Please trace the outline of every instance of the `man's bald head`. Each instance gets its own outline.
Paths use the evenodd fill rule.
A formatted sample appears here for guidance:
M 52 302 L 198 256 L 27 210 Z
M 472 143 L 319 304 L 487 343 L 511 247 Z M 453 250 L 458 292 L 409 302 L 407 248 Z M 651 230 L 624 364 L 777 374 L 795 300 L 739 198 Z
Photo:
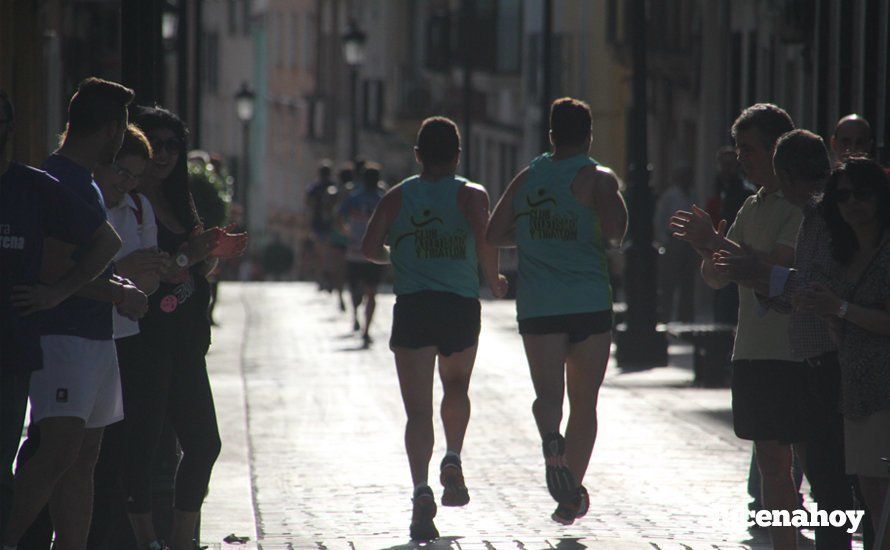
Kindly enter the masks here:
M 852 156 L 870 156 L 872 147 L 872 128 L 866 119 L 856 114 L 851 114 L 839 119 L 831 139 L 831 148 L 837 160 L 843 161 Z

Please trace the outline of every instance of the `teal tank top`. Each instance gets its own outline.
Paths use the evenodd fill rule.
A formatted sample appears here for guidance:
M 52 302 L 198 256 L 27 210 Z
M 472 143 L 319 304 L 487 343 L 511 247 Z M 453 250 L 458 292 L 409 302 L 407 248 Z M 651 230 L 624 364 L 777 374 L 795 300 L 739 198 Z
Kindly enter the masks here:
M 599 220 L 592 210 L 579 202 L 572 193 L 571 184 L 581 168 L 597 164 L 594 160 L 583 154 L 557 161 L 548 153 L 538 157 L 531 162 L 523 185 L 517 189 L 513 199 L 514 216 L 518 254 L 517 316 L 519 320 L 537 317 L 601 311 L 611 309 L 612 302 L 611 286 Z
M 414 176 L 401 182 L 401 208 L 387 235 L 387 243 L 390 247 L 390 258 L 395 270 L 394 294 L 400 295 L 429 290 L 448 292 L 471 298 L 479 298 L 479 283 L 475 236 L 469 223 L 458 207 L 458 192 L 469 181 L 454 175 L 434 182 L 424 180 L 419 176 Z

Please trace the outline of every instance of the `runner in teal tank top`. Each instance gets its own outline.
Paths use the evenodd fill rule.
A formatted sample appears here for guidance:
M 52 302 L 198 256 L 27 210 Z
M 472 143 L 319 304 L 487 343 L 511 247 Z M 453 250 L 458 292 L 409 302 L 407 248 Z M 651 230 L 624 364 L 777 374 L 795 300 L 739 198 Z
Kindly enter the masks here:
M 536 395 L 532 409 L 542 440 L 547 487 L 558 505 L 551 517 L 559 523 L 570 524 L 587 513 L 590 499 L 582 482 L 588 466 L 597 433 L 596 404 L 609 356 L 612 323 L 611 288 L 605 255 L 606 243 L 621 243 L 626 229 L 627 210 L 619 193 L 616 175 L 587 156 L 591 142 L 591 116 L 587 104 L 567 97 L 552 103 L 550 118 L 550 135 L 554 150 L 533 160 L 511 183 L 492 215 L 486 235 L 490 244 L 501 247 L 517 247 L 519 256 L 519 278 L 517 292 L 517 314 Z M 559 433 L 566 383 L 571 407 L 564 437 Z
M 433 450 L 432 387 L 437 358 L 444 390 L 441 412 L 448 449 L 440 465 L 440 480 L 444 489 L 441 502 L 443 506 L 463 506 L 469 502 L 469 494 L 464 482 L 460 454 L 470 414 L 470 404 L 467 392 L 476 354 L 480 328 L 479 267 L 495 298 L 506 295 L 506 279 L 498 273 L 498 250 L 486 243 L 485 232 L 489 211 L 488 195 L 483 187 L 454 175 L 459 161 L 460 140 L 456 125 L 447 118 L 434 117 L 424 121 L 418 134 L 415 154 L 422 167 L 421 174 L 404 180 L 382 199 L 369 222 L 362 248 L 366 258 L 377 263 L 391 261 L 395 269 L 394 291 L 397 295 L 390 346 L 394 353 L 407 418 L 405 441 L 414 488 L 410 535 L 413 540 L 431 540 L 439 537 L 434 522 L 436 503 L 428 483 L 428 469 Z
M 468 220 L 458 208 L 458 193 L 469 181 L 457 176 L 448 176 L 436 182 L 430 182 L 419 176 L 414 176 L 402 182 L 400 211 L 389 230 L 387 240 L 390 247 L 390 258 L 396 273 L 394 291 L 396 296 L 429 290 L 447 292 L 470 298 L 479 298 L 479 285 L 475 247 L 475 238 Z
M 516 242 L 519 254 L 519 282 L 517 290 L 518 320 L 546 316 L 611 310 L 611 287 L 599 221 L 594 211 L 580 202 L 572 193 L 572 182 L 583 167 L 595 167 L 596 163 L 584 153 L 557 161 L 550 152 L 532 160 L 523 183 L 512 198 L 516 231 Z

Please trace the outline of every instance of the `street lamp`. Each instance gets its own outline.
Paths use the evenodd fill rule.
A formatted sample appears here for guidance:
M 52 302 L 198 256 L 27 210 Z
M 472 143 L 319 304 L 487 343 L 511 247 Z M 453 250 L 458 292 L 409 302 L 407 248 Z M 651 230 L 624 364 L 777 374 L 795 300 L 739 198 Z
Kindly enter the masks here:
M 243 81 L 239 89 L 234 96 L 236 107 L 237 116 L 242 124 L 242 159 L 241 182 L 240 188 L 241 192 L 241 201 L 244 211 L 243 225 L 249 230 L 248 222 L 249 216 L 248 198 L 249 173 L 249 136 L 250 124 L 254 115 L 255 94 L 247 81 Z
M 358 70 L 365 58 L 365 45 L 368 37 L 358 26 L 353 18 L 349 23 L 349 31 L 342 36 L 343 55 L 346 63 L 350 68 L 351 89 L 350 87 L 351 125 L 351 157 L 354 162 L 358 157 L 358 111 L 357 100 Z
M 616 346 L 616 360 L 620 366 L 636 367 L 643 366 L 661 366 L 667 364 L 667 343 L 664 331 L 657 328 L 656 307 L 656 272 L 657 252 L 653 246 L 653 218 L 654 202 L 649 182 L 649 174 L 647 144 L 647 60 L 645 0 L 631 0 L 632 35 L 633 74 L 632 87 L 633 107 L 630 115 L 629 150 L 629 175 L 630 183 L 628 192 L 629 225 L 628 229 L 630 244 L 626 252 L 626 296 L 627 306 L 626 323 L 618 326 L 615 334 Z

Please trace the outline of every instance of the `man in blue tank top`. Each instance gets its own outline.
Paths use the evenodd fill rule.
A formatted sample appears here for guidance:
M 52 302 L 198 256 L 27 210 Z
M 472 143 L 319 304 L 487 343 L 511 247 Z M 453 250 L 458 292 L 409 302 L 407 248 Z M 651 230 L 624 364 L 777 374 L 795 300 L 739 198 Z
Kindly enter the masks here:
M 369 260 L 381 264 L 391 261 L 395 269 L 394 291 L 397 296 L 390 345 L 394 353 L 407 418 L 405 441 L 414 488 L 410 535 L 413 540 L 432 540 L 439 536 L 433 520 L 436 514 L 436 503 L 427 481 L 434 440 L 433 432 L 432 387 L 437 358 L 444 391 L 441 412 L 448 449 L 440 465 L 440 480 L 444 488 L 442 506 L 463 506 L 470 501 L 462 473 L 460 454 L 470 415 L 468 388 L 476 354 L 480 328 L 479 267 L 495 298 L 506 295 L 506 279 L 499 274 L 497 249 L 485 243 L 484 233 L 489 213 L 489 197 L 482 186 L 455 176 L 460 154 L 460 138 L 455 123 L 443 117 L 433 117 L 424 121 L 418 134 L 415 155 L 422 168 L 420 175 L 408 178 L 386 194 L 374 211 L 363 240 L 362 251 Z
M 540 156 L 514 178 L 493 212 L 487 231 L 488 243 L 500 247 L 517 247 L 519 256 L 519 277 L 517 291 L 517 315 L 536 394 L 533 411 L 543 443 L 548 491 L 559 504 L 551 518 L 566 526 L 587 512 L 590 500 L 582 483 L 597 434 L 596 403 L 610 353 L 612 320 L 612 292 L 605 254 L 607 245 L 619 245 L 626 231 L 627 213 L 614 173 L 588 157 L 592 134 L 590 108 L 581 101 L 565 97 L 552 103 L 550 115 L 550 138 L 554 151 Z M 571 409 L 564 437 L 560 434 L 566 380 Z
M 362 337 L 365 348 L 371 345 L 370 328 L 376 307 L 376 293 L 384 273 L 384 266 L 368 261 L 362 253 L 361 248 L 364 233 L 371 216 L 384 194 L 380 179 L 380 165 L 368 162 L 362 174 L 362 185 L 356 187 L 340 205 L 338 213 L 338 224 L 348 239 L 346 251 L 346 275 L 351 296 L 353 317 L 353 330 L 357 331 L 362 330 Z M 365 304 L 364 329 L 359 321 L 358 310 L 363 301 Z

